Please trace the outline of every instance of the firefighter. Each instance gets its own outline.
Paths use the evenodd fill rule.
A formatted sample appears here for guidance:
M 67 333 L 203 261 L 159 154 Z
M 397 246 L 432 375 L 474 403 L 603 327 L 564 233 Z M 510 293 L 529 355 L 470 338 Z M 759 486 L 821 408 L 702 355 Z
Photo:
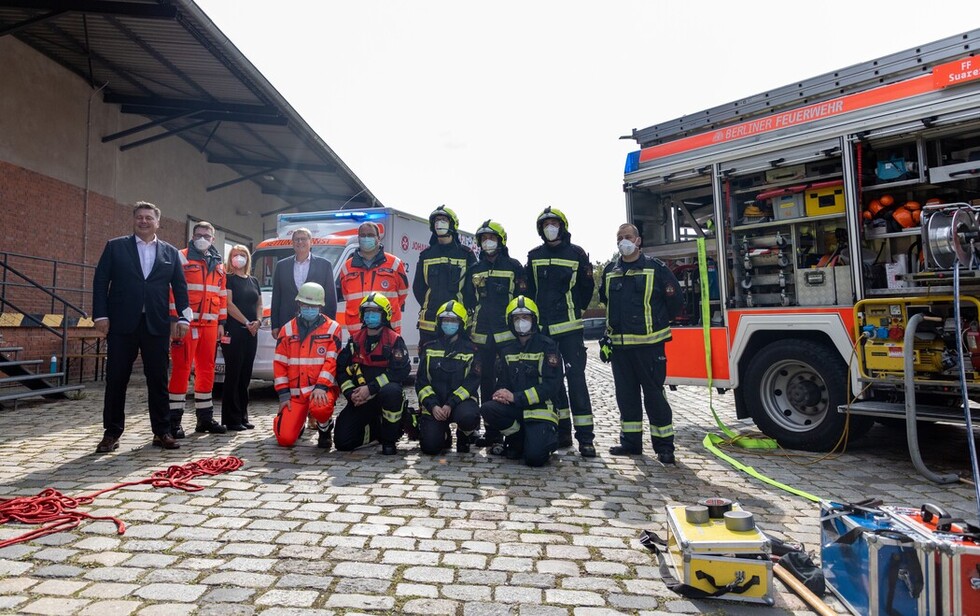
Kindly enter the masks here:
M 453 211 L 442 204 L 429 215 L 430 230 L 432 231 L 429 247 L 422 251 L 415 270 L 412 289 L 420 308 L 418 327 L 420 335 L 419 347 L 440 336 L 436 326 L 436 311 L 449 300 L 462 301 L 462 288 L 467 268 L 476 262 L 476 257 L 470 249 L 461 245 L 458 233 L 458 218 Z
M 341 267 L 338 278 L 339 292 L 337 301 L 346 301 L 345 314 L 345 327 L 351 336 L 361 328 L 361 321 L 359 317 L 361 301 L 371 293 L 380 293 L 388 299 L 391 307 L 389 318 L 389 325 L 399 336 L 401 331 L 401 319 L 408 291 L 408 280 L 404 264 L 398 257 L 384 251 L 380 236 L 380 227 L 373 222 L 367 221 L 358 226 L 358 249 Z
M 403 390 L 402 383 L 410 375 L 410 361 L 407 348 L 403 340 L 391 326 L 393 310 L 390 300 L 381 292 L 370 292 L 360 303 L 358 321 L 362 326 L 350 336 L 338 359 L 337 371 L 341 390 L 347 400 L 347 405 L 337 418 L 335 429 L 335 442 L 337 450 L 348 451 L 375 441 L 380 441 L 383 455 L 397 454 L 396 442 L 402 435 Z
M 499 223 L 487 220 L 477 230 L 475 235 L 481 249 L 479 260 L 468 269 L 464 283 L 464 304 L 474 309 L 471 338 L 478 348 L 479 364 L 489 369 L 481 371 L 480 400 L 485 402 L 490 400 L 494 390 L 494 374 L 490 367 L 494 365 L 498 346 L 514 339 L 506 318 L 506 306 L 515 296 L 524 293 L 526 286 L 525 271 L 520 262 L 510 257 L 506 244 L 507 236 L 505 229 Z M 502 435 L 488 429 L 485 435 L 476 441 L 477 446 L 492 446 L 491 453 L 503 455 Z
M 201 221 L 194 225 L 190 245 L 178 253 L 187 284 L 189 304 L 194 316 L 185 337 L 171 342 L 172 371 L 168 387 L 171 429 L 174 439 L 185 438 L 182 422 L 189 380 L 192 369 L 194 373 L 194 403 L 197 421 L 194 432 L 223 434 L 227 431 L 226 427 L 215 421 L 212 394 L 215 370 L 215 361 L 218 342 L 224 335 L 224 327 L 227 315 L 226 278 L 221 255 L 213 245 L 216 230 L 209 222 Z M 172 319 L 178 318 L 171 290 L 170 301 L 170 314 Z
M 600 299 L 607 307 L 607 334 L 600 343 L 600 357 L 605 361 L 611 361 L 617 401 L 621 416 L 620 444 L 609 449 L 612 455 L 641 455 L 643 449 L 641 392 L 650 424 L 652 446 L 662 464 L 676 464 L 671 408 L 664 392 L 666 373 L 665 342 L 671 338 L 670 321 L 680 311 L 683 301 L 676 278 L 668 267 L 660 260 L 643 254 L 640 250 L 641 240 L 637 228 L 631 224 L 620 225 L 617 235 L 620 258 L 609 263 L 603 271 Z
M 477 400 L 481 371 L 476 349 L 465 331 L 467 312 L 459 301 L 451 300 L 441 306 L 436 313 L 438 337 L 423 346 L 415 386 L 419 403 L 422 407 L 419 427 L 421 452 L 431 455 L 439 454 L 451 445 L 450 423 L 456 423 L 456 451 L 462 454 L 470 451 L 470 435 L 479 427 L 480 415 Z
M 562 384 L 562 363 L 556 344 L 539 331 L 538 308 L 534 301 L 519 295 L 508 304 L 506 312 L 510 330 L 515 338 L 499 347 L 496 368 L 496 390 L 490 399 L 481 405 L 481 414 L 488 428 L 499 432 L 505 436 L 505 454 L 508 459 L 523 459 L 528 466 L 543 466 L 558 446 L 557 426 L 558 416 L 554 401 Z
M 298 316 L 285 324 L 278 339 L 273 363 L 275 388 L 281 409 L 273 421 L 273 430 L 279 445 L 289 447 L 296 442 L 304 430 L 307 418 L 311 417 L 318 431 L 318 447 L 329 450 L 331 446 L 330 422 L 339 393 L 336 374 L 337 357 L 341 347 L 341 329 L 338 323 L 320 312 L 325 303 L 325 289 L 317 283 L 307 282 L 301 286 L 295 299 L 298 305 Z
M 528 296 L 535 300 L 541 311 L 541 330 L 557 343 L 564 363 L 564 371 L 567 382 L 567 393 L 563 383 L 557 398 L 559 417 L 559 448 L 572 446 L 572 424 L 582 457 L 596 457 L 591 400 L 585 376 L 587 355 L 584 342 L 582 314 L 591 301 L 595 287 L 592 265 L 587 254 L 580 246 L 572 244 L 566 216 L 559 209 L 548 207 L 536 219 L 537 232 L 544 242 L 529 252 L 527 268 Z

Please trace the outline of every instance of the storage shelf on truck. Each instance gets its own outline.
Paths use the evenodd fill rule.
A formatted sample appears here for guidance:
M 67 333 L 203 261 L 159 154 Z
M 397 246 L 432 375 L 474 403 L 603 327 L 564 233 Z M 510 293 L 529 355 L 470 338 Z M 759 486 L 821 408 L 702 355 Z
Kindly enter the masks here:
M 744 225 L 740 225 L 732 227 L 733 231 L 738 232 L 779 226 L 796 225 L 802 223 L 808 223 L 842 218 L 846 215 L 843 213 L 837 213 L 810 217 L 803 217 L 792 219 L 778 220 L 761 223 L 755 223 Z
M 777 182 L 767 183 L 747 188 L 742 188 L 732 191 L 732 195 L 743 195 L 768 191 L 781 188 L 804 187 L 813 183 L 843 179 L 841 173 L 835 173 L 816 176 L 811 176 L 804 179 L 789 180 Z

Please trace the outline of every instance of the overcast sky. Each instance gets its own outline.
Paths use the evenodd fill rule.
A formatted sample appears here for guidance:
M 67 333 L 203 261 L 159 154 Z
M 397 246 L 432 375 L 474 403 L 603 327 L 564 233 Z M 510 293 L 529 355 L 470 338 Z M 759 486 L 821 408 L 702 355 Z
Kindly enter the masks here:
M 203 10 L 384 204 L 424 216 L 441 203 L 456 210 L 463 228 L 471 231 L 491 216 L 506 227 L 512 256 L 524 261 L 528 250 L 539 243 L 533 219 L 547 204 L 564 210 L 574 239 L 598 261 L 615 253 L 615 230 L 626 219 L 622 185 L 625 157 L 637 144 L 619 137 L 648 126 L 979 27 L 975 1 L 744 1 L 740 2 L 523 0 L 473 1 L 287 0 L 196 0 Z

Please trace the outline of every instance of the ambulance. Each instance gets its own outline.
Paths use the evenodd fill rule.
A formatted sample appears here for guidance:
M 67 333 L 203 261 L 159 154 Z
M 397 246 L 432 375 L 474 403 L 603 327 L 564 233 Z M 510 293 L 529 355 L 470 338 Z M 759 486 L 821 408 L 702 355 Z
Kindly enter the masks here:
M 380 227 L 383 250 L 402 259 L 411 286 L 420 253 L 429 246 L 431 233 L 427 219 L 391 208 L 376 208 L 279 214 L 277 222 L 277 237 L 263 241 L 255 249 L 252 256 L 252 274 L 258 281 L 262 294 L 264 314 L 258 336 L 258 346 L 253 368 L 253 379 L 272 382 L 273 378 L 273 361 L 275 342 L 271 334 L 270 315 L 273 274 L 279 260 L 293 256 L 291 234 L 298 228 L 308 228 L 312 235 L 312 254 L 327 259 L 332 265 L 335 276 L 339 275 L 340 266 L 357 250 L 357 228 L 364 222 L 374 222 Z M 403 313 L 402 335 L 411 354 L 413 375 L 417 369 L 419 333 L 416 325 L 420 307 L 410 290 Z M 216 383 L 224 382 L 224 362 L 219 349 L 216 371 Z M 344 326 L 345 301 L 338 301 L 336 320 Z M 472 235 L 460 233 L 460 241 L 471 249 L 474 244 Z
M 672 341 L 667 344 L 668 384 L 699 384 L 733 392 L 737 413 L 788 448 L 825 451 L 867 432 L 875 420 L 905 420 L 911 406 L 919 420 L 962 421 L 970 400 L 980 400 L 980 56 L 980 29 L 964 33 L 633 131 L 639 149 L 627 155 L 623 184 L 628 219 L 639 228 L 644 252 L 664 261 L 677 274 L 685 299 L 685 310 L 672 325 Z

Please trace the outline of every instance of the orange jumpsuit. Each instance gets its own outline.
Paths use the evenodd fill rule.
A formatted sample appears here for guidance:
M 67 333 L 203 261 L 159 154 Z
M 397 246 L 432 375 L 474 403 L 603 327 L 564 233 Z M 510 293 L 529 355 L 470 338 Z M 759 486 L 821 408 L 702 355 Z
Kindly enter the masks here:
M 401 317 L 406 301 L 409 288 L 408 278 L 403 262 L 397 257 L 382 250 L 378 252 L 370 262 L 366 262 L 357 252 L 344 263 L 340 270 L 339 277 L 341 296 L 337 300 L 345 300 L 345 327 L 351 335 L 362 328 L 359 311 L 361 300 L 372 292 L 380 293 L 388 299 L 392 307 L 391 328 L 401 335 Z
M 335 404 L 340 392 L 336 377 L 336 364 L 341 345 L 341 329 L 338 323 L 325 315 L 321 315 L 321 321 L 311 329 L 305 328 L 299 318 L 295 318 L 284 325 L 278 340 L 273 364 L 274 376 L 274 386 L 280 401 L 280 406 L 288 402 L 288 407 L 281 410 L 273 421 L 273 430 L 280 446 L 292 446 L 300 436 L 304 428 L 308 415 L 312 415 L 321 428 L 325 428 L 333 414 Z M 315 388 L 326 392 L 327 404 L 311 404 L 310 397 Z
M 188 288 L 189 305 L 193 313 L 188 332 L 183 339 L 172 342 L 171 349 L 172 371 L 168 389 L 169 393 L 172 430 L 181 425 L 191 369 L 195 373 L 194 386 L 195 410 L 199 422 L 213 419 L 213 404 L 212 395 L 218 339 L 217 332 L 219 324 L 224 325 L 227 315 L 226 273 L 216 252 L 209 251 L 209 261 L 188 258 L 188 248 L 178 251 Z M 170 302 L 170 313 L 172 318 L 178 317 L 171 291 Z

